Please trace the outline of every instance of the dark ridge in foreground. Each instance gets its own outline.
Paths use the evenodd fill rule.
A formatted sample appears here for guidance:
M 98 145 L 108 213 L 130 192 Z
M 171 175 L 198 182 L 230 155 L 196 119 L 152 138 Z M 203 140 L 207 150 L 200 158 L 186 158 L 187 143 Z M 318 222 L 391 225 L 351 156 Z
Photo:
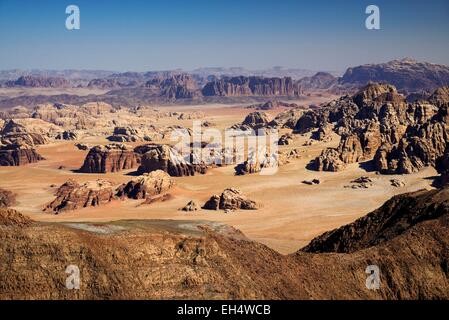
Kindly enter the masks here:
M 150 221 L 121 221 L 109 223 L 29 223 L 17 212 L 0 208 L 0 299 L 449 299 L 449 241 L 448 188 L 439 190 L 422 191 L 393 198 L 378 210 L 348 227 L 343 227 L 340 235 L 332 241 L 345 243 L 335 247 L 352 253 L 313 253 L 302 251 L 289 255 L 282 255 L 263 245 L 247 239 L 241 232 L 220 223 L 164 220 Z M 66 290 L 66 267 L 76 265 L 80 271 L 80 290 Z M 366 268 L 371 265 L 379 266 L 380 273 L 380 289 L 372 290 L 366 288 Z M 314 240 L 309 247 L 318 247 L 318 240 Z
M 445 188 L 440 190 L 433 190 L 429 191 L 423 190 L 411 193 L 395 196 L 378 209 L 359 219 L 352 223 L 326 233 L 312 240 L 310 244 L 303 249 L 302 251 L 320 253 L 327 252 L 350 253 L 386 242 L 400 235 L 414 226 L 422 222 L 436 219 L 442 216 L 447 216 L 449 212 L 449 188 Z

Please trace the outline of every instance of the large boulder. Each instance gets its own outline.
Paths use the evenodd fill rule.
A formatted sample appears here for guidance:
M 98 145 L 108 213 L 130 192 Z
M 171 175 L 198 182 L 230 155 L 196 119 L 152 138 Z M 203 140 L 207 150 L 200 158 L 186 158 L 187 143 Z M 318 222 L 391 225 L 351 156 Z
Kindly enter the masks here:
M 224 190 L 220 196 L 214 195 L 204 204 L 203 209 L 212 210 L 235 210 L 239 209 L 248 210 L 257 210 L 257 203 L 249 199 L 239 190 L 235 188 L 229 188 Z
M 161 170 L 157 170 L 149 173 L 145 173 L 141 176 L 137 177 L 126 183 L 119 186 L 116 193 L 118 197 L 123 198 L 125 197 L 135 199 L 144 199 L 158 195 L 166 192 L 174 186 L 174 182 L 170 175 L 165 172 Z
M 28 217 L 13 209 L 4 208 L 0 208 L 0 226 L 10 227 L 14 227 L 23 228 L 32 225 L 33 221 Z

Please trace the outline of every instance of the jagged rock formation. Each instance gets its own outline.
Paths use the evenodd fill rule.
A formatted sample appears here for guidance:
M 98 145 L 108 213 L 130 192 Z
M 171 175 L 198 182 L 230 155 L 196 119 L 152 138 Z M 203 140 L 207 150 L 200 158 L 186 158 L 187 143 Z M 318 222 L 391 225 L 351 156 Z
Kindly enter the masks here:
M 129 126 L 125 126 L 127 127 L 115 127 L 112 135 L 107 138 L 108 140 L 118 142 L 128 142 L 147 141 L 151 141 L 151 137 L 148 137 L 150 136 L 144 134 L 139 130 Z
M 113 185 L 111 182 L 103 180 L 90 181 L 81 185 L 73 180 L 69 180 L 59 187 L 56 193 L 56 198 L 44 207 L 43 211 L 58 214 L 65 211 L 74 210 L 87 207 L 93 207 L 105 204 L 111 202 L 114 198 L 114 192 Z
M 140 158 L 139 154 L 134 152 L 134 150 L 129 148 L 125 145 L 121 144 L 108 144 L 110 145 L 92 147 L 86 157 L 82 166 L 78 171 L 85 173 L 99 173 L 116 172 L 118 171 L 136 168 L 140 162 Z
M 17 80 L 13 81 L 9 81 L 5 84 L 9 87 L 19 86 L 24 87 L 49 87 L 56 88 L 69 87 L 70 85 L 69 81 L 62 77 L 52 77 L 36 76 L 28 75 L 26 76 L 20 76 Z
M 157 170 L 149 173 L 146 173 L 118 187 L 116 195 L 120 198 L 128 197 L 134 199 L 144 199 L 165 193 L 174 185 L 173 179 L 165 172 L 161 170 Z
M 242 75 L 238 77 L 224 77 L 220 79 L 209 82 L 203 87 L 202 92 L 203 96 L 298 96 L 301 92 L 300 88 L 290 77 L 280 78 L 247 77 L 243 76 Z
M 0 166 L 19 166 L 37 162 L 45 159 L 40 155 L 39 155 L 35 149 L 25 146 L 14 144 L 10 144 L 8 145 L 0 146 Z
M 15 204 L 15 195 L 13 192 L 0 188 L 0 208 L 5 207 L 9 207 Z
M 387 210 L 375 215 L 381 220 L 365 219 L 354 225 L 343 244 L 342 237 L 336 235 L 335 241 L 343 245 L 316 246 L 317 250 L 335 251 L 335 249 L 356 252 L 324 254 L 301 251 L 290 255 L 282 255 L 261 244 L 249 240 L 239 231 L 221 224 L 202 222 L 146 221 L 104 223 L 52 224 L 36 222 L 25 226 L 19 225 L 15 214 L 0 226 L 0 254 L 7 263 L 0 264 L 0 299 L 254 299 L 449 299 L 448 266 L 449 228 L 447 222 L 447 189 L 404 196 L 405 203 L 399 198 L 388 202 Z M 64 270 L 75 261 L 82 273 L 81 290 L 66 290 Z M 375 264 L 380 267 L 381 284 L 379 290 L 368 290 L 365 286 L 367 266 Z M 378 227 L 384 223 L 386 227 L 384 232 Z M 148 272 L 148 265 L 156 272 Z M 0 222 L 4 215 L 0 210 Z M 305 251 L 313 251 L 310 245 Z M 375 235 L 380 232 L 382 240 Z
M 247 198 L 240 190 L 233 188 L 229 188 L 224 190 L 220 196 L 214 195 L 204 204 L 203 209 L 210 210 L 235 210 L 239 209 L 248 210 L 257 210 L 257 204 L 253 201 Z
M 275 173 L 278 167 L 289 163 L 291 159 L 299 158 L 299 152 L 295 149 L 288 151 L 266 152 L 266 149 L 263 149 L 259 151 L 253 151 L 249 153 L 248 158 L 244 162 L 239 164 L 234 167 L 236 175 L 242 175 L 258 173 L 264 171 L 268 174 Z
M 161 170 L 166 172 L 171 176 L 192 176 L 196 173 L 204 174 L 207 170 L 206 165 L 192 161 L 191 155 L 184 158 L 177 150 L 170 146 L 166 145 L 151 144 L 134 149 L 138 152 L 142 154 L 141 163 L 138 169 L 139 174 L 151 172 L 157 170 Z
M 269 123 L 269 127 L 278 128 L 285 128 L 294 129 L 296 124 L 303 114 L 305 110 L 301 107 L 298 108 L 296 108 L 289 110 L 284 111 L 280 113 Z
M 315 160 L 311 162 L 310 168 L 317 171 L 330 171 L 335 172 L 340 171 L 346 168 L 346 164 L 341 160 L 340 155 L 337 149 L 333 148 L 326 148 Z
M 331 140 L 332 138 L 332 126 L 328 124 L 324 124 L 326 125 L 321 126 L 312 134 L 312 138 L 319 141 L 322 141 L 326 142 Z
M 325 72 L 319 72 L 314 75 L 310 77 L 304 77 L 297 81 L 297 83 L 301 88 L 301 89 L 305 91 L 324 90 L 329 90 L 338 83 L 338 78 L 329 73 Z
M 390 83 L 402 91 L 413 92 L 423 90 L 432 91 L 439 87 L 444 86 L 449 84 L 449 67 L 442 65 L 433 64 L 425 62 L 419 62 L 408 58 L 401 60 L 394 60 L 386 63 L 378 64 L 371 64 L 350 68 L 346 72 L 340 80 L 340 84 L 361 85 L 365 85 L 370 81 Z
M 373 160 L 374 168 L 382 173 L 400 174 L 416 172 L 426 166 L 434 166 L 436 159 L 442 155 L 448 141 L 447 126 L 448 121 L 447 110 L 447 103 L 436 106 L 426 102 L 407 103 L 403 96 L 399 95 L 393 86 L 371 83 L 352 97 L 346 96 L 332 102 L 320 109 L 306 112 L 298 121 L 294 132 L 303 133 L 313 129 L 324 130 L 329 123 L 335 123 L 334 131 L 341 136 L 339 145 L 336 149 L 324 150 L 312 166 L 318 170 L 342 170 L 341 162 L 345 164 Z
M 378 209 L 352 223 L 332 231 L 327 232 L 311 241 L 309 245 L 302 250 L 308 252 L 332 252 L 349 253 L 375 246 L 382 244 L 406 232 L 414 226 L 425 221 L 437 219 L 440 217 L 449 215 L 449 187 L 444 189 L 427 191 L 423 190 L 411 193 L 395 196 Z

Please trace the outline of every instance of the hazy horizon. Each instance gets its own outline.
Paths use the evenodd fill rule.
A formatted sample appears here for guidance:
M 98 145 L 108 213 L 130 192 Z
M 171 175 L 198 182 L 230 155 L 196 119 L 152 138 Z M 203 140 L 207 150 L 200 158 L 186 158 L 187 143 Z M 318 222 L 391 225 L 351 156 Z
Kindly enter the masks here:
M 449 28 L 449 2 L 444 0 L 421 1 L 359 1 L 323 0 L 312 3 L 292 0 L 276 1 L 272 0 L 216 1 L 193 0 L 189 1 L 145 1 L 137 0 L 129 2 L 111 1 L 52 1 L 0 0 L 0 39 L 2 46 L 0 53 L 0 70 L 22 69 L 61 70 L 106 70 L 115 72 L 183 69 L 189 71 L 199 68 L 229 67 L 242 67 L 248 70 L 270 69 L 274 66 L 315 71 L 344 72 L 348 67 L 370 63 L 380 63 L 407 57 L 438 64 L 449 65 L 449 42 L 445 41 Z M 365 8 L 370 4 L 378 5 L 381 12 L 381 30 L 366 30 L 365 25 Z M 65 8 L 71 4 L 79 5 L 81 21 L 81 30 L 66 30 L 65 25 Z

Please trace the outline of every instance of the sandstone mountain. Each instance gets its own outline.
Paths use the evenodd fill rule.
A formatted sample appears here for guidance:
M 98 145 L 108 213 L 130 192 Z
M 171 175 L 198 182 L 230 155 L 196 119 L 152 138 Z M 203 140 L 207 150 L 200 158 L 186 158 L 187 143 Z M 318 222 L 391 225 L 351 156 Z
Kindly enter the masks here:
M 440 65 L 424 62 L 419 62 L 415 60 L 406 58 L 402 60 L 394 60 L 386 63 L 378 64 L 368 64 L 348 69 L 340 80 L 341 84 L 345 85 L 349 84 L 363 86 L 371 81 L 378 82 L 384 82 L 392 84 L 401 91 L 408 92 L 412 92 L 424 90 L 433 91 L 439 87 L 449 85 L 449 67 L 444 65 Z
M 227 77 L 207 83 L 202 90 L 202 94 L 205 96 L 298 96 L 301 92 L 299 87 L 290 77 L 279 78 L 247 77 L 242 76 L 238 77 Z
M 344 169 L 345 165 L 350 163 L 371 161 L 374 168 L 382 173 L 410 173 L 418 171 L 427 166 L 435 166 L 436 159 L 442 156 L 448 141 L 448 103 L 434 105 L 429 102 L 421 102 L 407 103 L 402 95 L 400 95 L 392 85 L 371 83 L 353 96 L 344 96 L 337 100 L 331 102 L 319 109 L 305 112 L 298 121 L 293 132 L 304 133 L 314 129 L 323 130 L 333 122 L 335 132 L 341 136 L 339 147 L 326 150 L 311 163 L 310 167 L 316 170 L 335 171 Z

